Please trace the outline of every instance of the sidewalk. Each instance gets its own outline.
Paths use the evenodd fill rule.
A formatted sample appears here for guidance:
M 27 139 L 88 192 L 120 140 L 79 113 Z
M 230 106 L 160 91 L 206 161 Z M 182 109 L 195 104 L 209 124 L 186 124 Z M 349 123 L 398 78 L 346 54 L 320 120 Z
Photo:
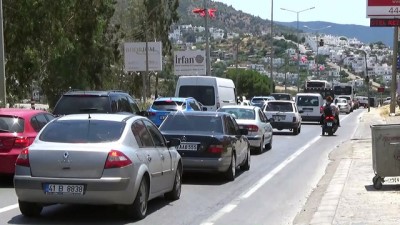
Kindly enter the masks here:
M 317 188 L 323 189 L 319 197 L 319 204 L 309 208 L 305 207 L 304 211 L 308 210 L 312 217 L 307 220 L 298 220 L 296 224 L 333 224 L 338 225 L 355 224 L 359 225 L 380 224 L 389 225 L 400 224 L 400 183 L 393 183 L 385 182 L 381 190 L 375 190 L 372 181 L 374 174 L 372 163 L 372 153 L 371 132 L 370 125 L 376 124 L 395 123 L 400 123 L 400 115 L 393 117 L 381 117 L 382 108 L 371 108 L 371 112 L 365 112 L 360 119 L 360 124 L 354 136 L 349 143 L 345 143 L 336 150 L 343 153 L 331 153 L 330 158 L 337 166 L 331 176 L 327 175 L 325 188 L 323 178 Z M 337 156 L 334 154 L 342 154 Z

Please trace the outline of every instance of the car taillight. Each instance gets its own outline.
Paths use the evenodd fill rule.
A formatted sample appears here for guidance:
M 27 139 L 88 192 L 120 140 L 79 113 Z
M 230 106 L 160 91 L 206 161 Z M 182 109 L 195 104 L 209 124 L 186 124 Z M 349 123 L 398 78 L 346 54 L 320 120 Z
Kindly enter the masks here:
M 257 132 L 259 128 L 257 127 L 259 126 L 253 125 L 246 125 L 246 129 L 250 132 Z
M 105 164 L 104 169 L 117 168 L 119 168 L 127 166 L 131 164 L 132 164 L 132 162 L 126 155 L 119 151 L 115 150 L 111 150 L 108 154 L 108 156 Z
M 210 145 L 208 148 L 208 152 L 213 153 L 222 153 L 224 149 L 223 146 L 224 145 Z
M 151 116 L 155 116 L 157 114 L 154 112 L 149 112 L 148 115 Z
M 29 152 L 28 148 L 22 150 L 17 158 L 16 163 L 16 165 L 20 166 L 29 167 L 30 167 L 29 156 Z
M 30 138 L 24 137 L 17 137 L 14 142 L 14 147 L 24 148 L 29 146 L 31 143 L 29 139 Z
M 333 116 L 328 116 L 324 119 L 329 120 L 334 120 L 336 118 Z

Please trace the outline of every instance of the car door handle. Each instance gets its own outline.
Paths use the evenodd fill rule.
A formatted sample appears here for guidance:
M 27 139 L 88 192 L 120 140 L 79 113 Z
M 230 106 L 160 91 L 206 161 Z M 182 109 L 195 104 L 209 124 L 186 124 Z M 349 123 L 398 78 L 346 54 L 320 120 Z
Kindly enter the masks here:
M 150 155 L 147 155 L 147 160 L 150 162 L 152 159 Z

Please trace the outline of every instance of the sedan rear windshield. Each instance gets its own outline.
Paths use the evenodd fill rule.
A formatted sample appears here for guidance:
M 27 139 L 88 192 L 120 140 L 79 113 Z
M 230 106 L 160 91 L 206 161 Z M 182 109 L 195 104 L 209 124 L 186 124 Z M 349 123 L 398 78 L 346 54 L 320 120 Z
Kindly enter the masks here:
M 126 123 L 122 122 L 111 121 L 97 120 L 58 120 L 48 124 L 44 129 L 40 135 L 39 140 L 49 142 L 76 143 L 92 143 L 111 142 L 119 140 L 125 127 Z
M 24 119 L 16 117 L 1 115 L 0 118 L 0 133 L 20 133 L 24 132 Z
M 235 108 L 221 108 L 217 111 L 222 112 L 226 112 L 232 115 L 234 115 L 235 119 L 251 120 L 255 120 L 255 113 L 254 109 Z
M 108 96 L 83 95 L 64 95 L 59 101 L 56 105 L 55 110 L 54 108 L 53 114 L 58 115 L 78 114 L 83 113 L 106 113 L 111 111 L 110 101 Z
M 191 131 L 197 132 L 195 131 L 207 132 L 222 133 L 223 131 L 221 118 L 216 116 L 200 115 L 169 115 L 162 124 L 160 128 L 161 131 Z
M 270 111 L 287 112 L 293 112 L 293 108 L 292 103 L 288 102 L 269 102 L 266 107 L 265 110 L 266 111 Z
M 152 104 L 151 108 L 154 110 L 167 111 L 175 111 L 182 110 L 186 109 L 186 105 L 184 102 L 176 101 L 156 101 Z

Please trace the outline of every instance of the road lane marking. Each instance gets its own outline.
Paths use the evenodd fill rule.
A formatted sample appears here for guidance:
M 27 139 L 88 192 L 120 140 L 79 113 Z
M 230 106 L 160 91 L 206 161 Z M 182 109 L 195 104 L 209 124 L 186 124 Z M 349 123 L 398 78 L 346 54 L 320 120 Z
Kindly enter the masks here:
M 317 136 L 305 145 L 300 148 L 281 163 L 271 171 L 268 173 L 257 182 L 245 192 L 237 198 L 233 200 L 221 209 L 219 210 L 206 220 L 200 224 L 202 225 L 212 225 L 220 218 L 234 209 L 240 202 L 240 201 L 250 197 L 254 193 L 290 163 L 300 155 L 312 145 L 318 141 L 322 136 Z M 344 116 L 341 116 L 340 120 L 341 122 L 348 118 L 348 114 Z
M 14 209 L 18 208 L 18 204 L 12 204 L 14 205 L 5 206 L 7 207 L 0 208 L 0 213 L 3 213 Z

